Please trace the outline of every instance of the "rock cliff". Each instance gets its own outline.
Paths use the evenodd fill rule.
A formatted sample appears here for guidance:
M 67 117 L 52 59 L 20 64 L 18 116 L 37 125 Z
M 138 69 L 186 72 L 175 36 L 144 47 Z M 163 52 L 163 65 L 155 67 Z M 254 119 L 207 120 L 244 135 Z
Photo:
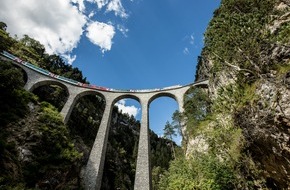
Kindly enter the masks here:
M 290 0 L 273 0 L 269 1 L 247 0 L 235 1 L 223 0 L 219 9 L 215 11 L 214 16 L 205 35 L 205 45 L 197 67 L 196 81 L 206 78 L 210 79 L 208 90 L 213 104 L 212 115 L 224 125 L 242 130 L 242 137 L 239 141 L 242 147 L 240 151 L 251 160 L 252 166 L 257 172 L 253 173 L 240 170 L 243 175 L 254 180 L 254 187 L 258 189 L 266 188 L 271 189 L 290 189 L 290 71 Z M 192 142 L 201 139 L 200 133 L 192 138 Z M 207 127 L 221 127 L 212 121 Z M 203 152 L 208 145 L 202 147 Z M 242 162 L 243 155 L 238 162 Z M 193 147 L 187 149 L 192 151 Z

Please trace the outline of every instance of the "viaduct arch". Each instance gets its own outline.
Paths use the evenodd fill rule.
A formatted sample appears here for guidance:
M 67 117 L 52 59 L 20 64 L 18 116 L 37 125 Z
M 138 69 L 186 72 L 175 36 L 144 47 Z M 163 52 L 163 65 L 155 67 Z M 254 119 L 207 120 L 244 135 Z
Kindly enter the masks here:
M 79 98 L 86 95 L 94 94 L 104 98 L 106 105 L 96 138 L 89 157 L 83 177 L 83 181 L 86 189 L 94 189 L 99 190 L 101 186 L 102 177 L 106 151 L 111 117 L 114 104 L 120 100 L 126 98 L 131 98 L 136 100 L 140 103 L 142 111 L 141 124 L 139 140 L 134 190 L 149 190 L 151 186 L 150 157 L 150 149 L 148 109 L 151 102 L 159 97 L 170 97 L 176 100 L 178 104 L 180 113 L 183 111 L 183 97 L 190 87 L 195 86 L 199 86 L 203 87 L 208 85 L 208 79 L 183 86 L 174 86 L 160 89 L 138 90 L 117 90 L 80 83 L 64 77 L 56 75 L 22 60 L 7 52 L 3 52 L 0 58 L 7 60 L 12 60 L 12 63 L 22 68 L 27 73 L 27 81 L 24 87 L 26 90 L 31 91 L 40 86 L 50 84 L 56 84 L 65 88 L 69 94 L 66 102 L 61 111 L 64 123 L 67 123 L 73 108 Z

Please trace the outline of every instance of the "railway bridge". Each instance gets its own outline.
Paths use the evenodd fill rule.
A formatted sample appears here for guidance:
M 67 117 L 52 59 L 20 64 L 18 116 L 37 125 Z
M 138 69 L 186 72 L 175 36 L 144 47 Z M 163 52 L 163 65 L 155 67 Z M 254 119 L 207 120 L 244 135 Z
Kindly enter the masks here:
M 24 87 L 27 90 L 31 92 L 38 87 L 46 85 L 56 84 L 66 89 L 69 95 L 67 100 L 61 111 L 65 124 L 68 120 L 73 108 L 78 100 L 80 98 L 87 95 L 97 95 L 101 97 L 105 100 L 106 105 L 96 138 L 88 160 L 83 178 L 84 178 L 85 189 L 93 189 L 99 190 L 101 186 L 108 136 L 113 106 L 120 100 L 126 98 L 131 98 L 136 100 L 140 103 L 142 111 L 141 123 L 136 170 L 134 188 L 136 190 L 149 190 L 151 186 L 150 156 L 149 121 L 148 115 L 149 115 L 148 109 L 151 102 L 158 97 L 171 97 L 177 101 L 180 113 L 183 111 L 183 98 L 185 93 L 193 86 L 197 86 L 206 87 L 208 84 L 208 80 L 199 81 L 188 85 L 182 86 L 179 85 L 160 89 L 134 90 L 121 90 L 113 89 L 80 83 L 76 81 L 60 76 L 56 75 L 22 60 L 7 52 L 3 52 L 0 59 L 12 60 L 13 63 L 24 70 L 27 76 L 27 81 Z

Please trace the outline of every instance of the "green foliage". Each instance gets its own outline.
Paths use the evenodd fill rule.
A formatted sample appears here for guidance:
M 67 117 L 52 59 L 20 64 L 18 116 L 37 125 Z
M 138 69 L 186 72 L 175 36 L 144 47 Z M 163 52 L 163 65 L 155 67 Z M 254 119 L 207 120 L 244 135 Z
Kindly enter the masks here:
M 0 51 L 6 50 L 13 45 L 16 41 L 10 37 L 8 33 L 6 31 L 7 26 L 6 23 L 2 22 L 0 22 Z
M 260 99 L 256 92 L 261 82 L 269 77 L 269 72 L 281 79 L 289 72 L 289 57 L 286 53 L 277 55 L 272 51 L 289 46 L 289 22 L 282 23 L 273 34 L 269 30 L 274 23 L 272 19 L 282 17 L 286 12 L 275 10 L 274 6 L 280 3 L 276 0 L 223 0 L 219 9 L 215 11 L 214 16 L 205 34 L 205 46 L 199 59 L 199 69 L 203 66 L 211 72 L 203 75 L 209 76 L 212 82 L 211 89 L 213 93 L 218 88 L 218 93 L 214 95 L 214 100 L 210 101 L 198 91 L 191 92 L 185 97 L 184 116 L 187 128 L 188 137 L 192 150 L 187 150 L 187 155 L 171 162 L 169 170 L 161 180 L 159 189 L 265 189 L 265 180 L 261 177 L 261 173 L 246 150 L 246 139 L 236 119 L 245 111 L 251 112 L 255 107 Z M 223 85 L 225 79 L 233 79 L 235 84 Z M 242 123 L 247 124 L 247 120 Z
M 40 66 L 45 69 L 48 70 L 53 73 L 59 75 L 84 83 L 88 83 L 85 77 L 83 77 L 82 72 L 77 68 L 73 68 L 72 65 L 70 65 L 66 64 L 62 58 L 60 56 L 56 55 L 50 55 L 44 54 L 43 57 L 43 61 Z
M 2 22 L 0 22 L 0 29 L 4 31 L 6 31 L 7 27 L 6 23 Z
M 263 1 L 257 0 L 223 0 L 220 7 L 216 12 L 209 25 L 205 34 L 205 46 L 203 52 L 203 56 L 209 55 L 214 61 L 214 65 L 212 68 L 211 72 L 218 76 L 218 71 L 228 69 L 228 64 L 224 63 L 227 62 L 240 68 L 250 70 L 252 74 L 262 74 L 266 68 L 262 66 L 261 52 L 266 49 L 270 49 L 269 42 L 269 34 L 266 27 L 274 11 L 275 0 L 267 0 Z
M 43 58 L 45 54 L 44 53 L 45 49 L 43 45 L 38 42 L 38 41 L 31 38 L 28 35 L 24 35 L 23 38 L 22 38 L 12 45 L 9 49 L 9 51 L 13 52 L 13 54 L 18 56 L 19 57 L 23 60 L 27 61 L 38 66 L 42 67 L 41 61 L 42 63 L 44 60 Z
M 5 29 L 7 27 L 5 23 L 1 22 L 0 37 L 1 43 L 0 47 L 0 51 L 4 50 L 9 51 L 23 60 L 27 61 L 40 67 L 50 71 L 53 73 L 61 75 L 69 78 L 75 80 L 82 82 L 86 82 L 85 77 L 84 79 L 82 73 L 78 68 L 74 68 L 70 65 L 66 64 L 60 56 L 54 55 L 49 55 L 45 53 L 45 49 L 43 45 L 35 39 L 31 38 L 25 34 L 21 40 L 11 38 Z M 46 101 L 52 104 L 57 107 L 60 112 L 68 96 L 68 92 L 61 88 L 57 86 L 50 85 L 52 86 L 42 86 L 34 90 L 35 94 L 40 97 L 40 101 Z M 22 79 L 19 81 L 14 81 L 10 80 L 12 83 L 1 83 L 6 86 L 1 87 L 7 89 L 15 89 L 14 85 L 24 86 Z M 12 79 L 16 79 L 16 77 L 12 77 L 20 74 L 18 73 L 13 73 L 14 71 L 10 70 L 6 70 L 1 77 L 5 82 L 9 76 Z M 5 65 L 0 67 L 7 67 L 7 65 L 3 64 Z M 12 88 L 5 88 L 9 86 Z
M 1 72 L 0 75 L 1 79 L 0 90 L 5 93 L 14 89 L 19 89 L 23 87 L 24 86 L 23 75 L 20 68 L 18 68 L 12 65 L 10 62 L 1 60 L 0 63 L 0 68 Z
M 251 105 L 259 99 L 259 96 L 255 93 L 257 82 L 256 83 L 250 84 L 240 83 L 242 84 L 230 84 L 219 89 L 217 98 L 214 102 L 212 107 L 215 113 L 232 113 L 238 109 L 248 105 Z
M 29 190 L 33 190 L 30 188 L 26 188 L 24 183 L 19 183 L 15 185 L 9 187 L 8 185 L 8 187 L 4 187 L 4 189 L 2 190 L 24 190 L 22 189 Z
M 5 169 L 0 175 L 0 186 L 6 189 L 28 189 L 28 187 L 34 187 L 41 179 L 58 172 L 63 173 L 72 170 L 74 164 L 82 155 L 76 150 L 70 137 L 69 132 L 63 123 L 62 118 L 57 109 L 50 104 L 45 102 L 41 103 L 39 108 L 38 98 L 22 88 L 24 84 L 23 78 L 23 74 L 20 69 L 5 61 L 0 61 L 0 80 L 1 78 L 0 88 L 1 92 L 0 97 L 0 118 L 1 122 L 0 133 L 0 167 Z M 19 158 L 19 146 L 26 151 L 32 152 L 29 157 L 30 161 L 24 163 Z M 29 118 L 29 124 L 25 124 L 26 116 L 30 116 L 35 110 L 37 113 L 37 117 Z M 29 103 L 32 105 L 31 110 L 27 108 Z M 34 146 L 29 150 L 30 144 Z
M 283 76 L 290 71 L 290 61 L 288 64 L 282 65 L 281 64 L 277 65 L 276 66 L 276 70 L 277 70 L 279 75 Z
M 232 184 L 234 177 L 232 170 L 227 164 L 228 163 L 220 161 L 214 156 L 204 154 L 194 158 L 187 159 L 179 158 L 171 162 L 171 166 L 169 170 L 162 178 L 159 185 L 159 189 L 163 190 L 188 189 L 194 189 L 199 190 L 212 189 L 219 190 L 233 189 L 233 184 Z
M 127 114 L 123 114 L 118 111 L 116 106 L 112 114 L 116 120 L 111 122 L 111 126 L 109 136 L 105 163 L 103 176 L 102 189 L 133 189 L 135 176 L 137 155 L 138 139 L 138 135 L 139 131 L 140 123 L 135 120 L 134 117 L 132 118 Z
M 28 109 L 27 103 L 31 101 L 35 101 L 35 97 L 30 93 L 21 88 L 24 86 L 23 75 L 20 68 L 15 67 L 10 63 L 6 61 L 0 60 L 0 92 L 1 90 L 0 97 L 0 126 L 4 126 L 13 121 L 15 121 L 24 116 Z
M 169 121 L 167 121 L 163 130 L 164 132 L 164 137 L 171 141 L 171 148 L 174 158 L 176 157 L 175 152 L 173 141 L 173 137 L 177 136 L 175 128 L 172 124 L 169 123 Z
M 31 49 L 32 50 L 31 53 L 33 54 L 25 55 L 31 58 L 34 58 L 40 56 L 42 57 L 44 53 L 45 49 L 43 45 L 38 41 L 31 38 L 27 35 L 24 35 L 22 39 L 20 39 L 19 43 L 23 44 L 23 47 L 27 47 L 27 49 Z
M 194 149 L 186 156 L 182 156 L 171 162 L 169 171 L 165 173 L 160 182 L 159 189 L 201 189 L 199 190 L 208 189 L 234 189 L 241 183 L 245 182 L 239 182 L 240 170 L 236 168 L 240 167 L 239 161 L 241 157 L 241 152 L 243 145 L 243 139 L 241 130 L 233 127 L 230 121 L 225 121 L 222 115 L 218 116 L 211 116 L 211 118 L 200 122 L 192 132 L 190 138 L 199 144 L 192 145 Z M 190 126 L 190 123 L 186 124 Z
M 156 134 L 151 131 L 150 133 L 151 161 L 151 168 L 158 167 L 159 165 L 162 169 L 166 169 L 167 170 L 169 166 L 169 162 L 174 158 L 173 156 L 173 152 L 172 148 L 173 146 L 175 151 L 177 148 L 175 143 L 170 140 L 158 137 Z
M 210 111 L 210 100 L 206 92 L 201 88 L 192 87 L 186 94 L 184 98 L 186 99 L 184 101 L 185 117 L 193 119 L 197 122 L 204 120 L 209 113 Z
M 45 159 L 47 159 L 47 156 L 51 158 L 47 160 L 57 159 L 61 159 L 71 161 L 71 162 L 79 158 L 80 158 L 81 154 L 80 154 L 74 149 L 74 145 L 69 141 L 69 134 L 67 128 L 64 126 L 62 117 L 55 107 L 48 103 L 42 101 L 41 106 L 41 112 L 39 115 L 39 129 L 43 136 L 42 140 L 43 146 L 48 148 L 45 151 L 42 150 L 40 157 L 45 156 Z M 43 152 L 45 152 L 48 154 L 43 154 Z
M 169 123 L 169 121 L 167 121 L 163 130 L 164 132 L 164 137 L 172 141 L 173 139 L 173 137 L 177 136 L 174 126 Z
M 101 122 L 102 117 L 105 107 L 105 100 L 97 96 L 90 95 L 80 98 L 79 100 L 74 107 L 68 122 L 68 126 L 70 130 L 71 134 L 77 137 L 80 137 L 83 141 L 88 147 L 92 147 L 96 137 L 99 126 Z
M 236 169 L 241 155 L 241 149 L 243 144 L 243 140 L 241 130 L 234 127 L 230 117 L 225 117 L 225 115 L 214 115 L 211 110 L 211 103 L 208 96 L 205 91 L 201 89 L 193 88 L 187 94 L 185 98 L 185 111 L 182 115 L 186 117 L 186 126 L 191 140 L 194 140 L 199 143 L 191 146 L 196 146 L 190 154 L 187 154 L 187 159 L 185 156 L 181 156 L 171 162 L 168 172 L 159 175 L 162 176 L 157 189 L 234 189 L 239 182 L 238 177 L 240 175 L 240 171 Z
M 41 102 L 41 111 L 43 112 L 39 119 L 40 122 L 41 120 L 41 122 L 49 124 L 49 123 L 62 124 L 62 118 L 58 111 L 54 109 L 56 108 L 50 104 L 46 102 Z
M 192 87 L 185 95 L 184 98 L 184 110 L 185 110 L 183 114 L 184 119 L 182 120 L 188 121 L 186 122 L 191 124 L 189 126 L 187 123 L 187 133 L 190 134 L 196 127 L 201 121 L 205 120 L 208 116 L 210 112 L 211 103 L 209 98 L 207 94 L 203 89 L 199 88 Z
M 211 103 L 205 91 L 198 89 L 193 89 L 185 96 L 185 111 L 183 114 L 186 118 L 186 123 L 188 135 L 190 140 L 195 142 L 191 151 L 187 152 L 187 156 L 182 156 L 171 162 L 169 171 L 165 172 L 159 183 L 158 188 L 161 189 L 235 189 L 242 187 L 252 188 L 256 182 L 249 180 L 247 181 L 240 177 L 242 175 L 253 175 L 254 168 L 248 163 L 240 162 L 241 158 L 249 158 L 243 153 L 244 141 L 242 130 L 234 126 L 231 115 L 236 110 L 255 103 L 258 98 L 255 92 L 257 83 L 241 85 L 229 85 L 221 89 L 216 99 Z M 251 168 L 252 173 L 245 174 L 241 168 Z
M 152 189 L 155 190 L 159 189 L 159 184 L 161 179 L 164 174 L 165 171 L 167 171 L 163 168 L 159 166 L 155 167 L 153 167 L 152 172 Z
M 68 94 L 67 90 L 57 85 L 49 85 L 45 86 L 41 86 L 33 90 L 33 93 L 38 96 L 40 101 L 44 101 L 48 102 L 54 106 L 59 110 L 57 111 L 61 111 L 69 95 Z
M 182 127 L 183 118 L 181 113 L 177 110 L 173 113 L 172 118 L 172 124 L 177 131 L 178 131 L 179 135 L 182 135 L 181 129 Z
M 289 34 L 290 32 L 290 22 L 287 22 L 283 24 L 273 36 L 273 40 L 274 42 L 278 42 L 284 44 L 289 44 L 290 40 Z
M 78 152 L 75 148 L 70 136 L 68 130 L 62 121 L 62 118 L 57 109 L 50 104 L 45 102 L 40 103 L 40 108 L 38 112 L 38 117 L 36 121 L 32 124 L 31 129 L 31 134 L 35 143 L 34 147 L 30 150 L 33 156 L 31 161 L 22 166 L 23 173 L 23 177 L 27 187 L 34 187 L 36 183 L 39 183 L 43 180 L 50 175 L 58 175 L 62 173 L 69 172 L 75 167 L 76 161 L 82 157 L 82 154 Z M 51 184 L 51 187 L 55 186 L 58 184 Z
M 189 118 L 187 122 L 187 128 L 191 129 L 189 138 L 198 143 L 190 155 L 190 160 L 194 160 L 194 166 L 198 168 L 200 165 L 200 168 L 197 172 L 198 176 L 192 176 L 192 181 L 197 181 L 184 189 L 234 189 L 238 187 L 243 187 L 252 188 L 254 183 L 253 181 L 248 180 L 248 183 L 240 177 L 242 174 L 241 168 L 248 167 L 248 163 L 241 163 L 240 160 L 249 157 L 243 153 L 244 141 L 242 130 L 234 126 L 232 114 L 246 106 L 255 104 L 255 102 L 259 99 L 255 92 L 257 83 L 248 84 L 246 83 L 242 85 L 232 85 L 232 84 L 220 89 L 217 97 L 213 102 L 210 110 L 206 116 L 198 122 Z M 193 114 L 193 118 L 196 118 L 193 113 L 194 109 L 185 109 L 185 115 Z M 205 179 L 200 179 L 199 176 L 205 177 Z M 169 176 L 173 175 L 170 171 Z M 195 112 L 195 114 L 199 114 L 199 112 Z M 190 114 L 186 113 L 188 110 Z M 252 170 L 256 170 L 253 167 Z

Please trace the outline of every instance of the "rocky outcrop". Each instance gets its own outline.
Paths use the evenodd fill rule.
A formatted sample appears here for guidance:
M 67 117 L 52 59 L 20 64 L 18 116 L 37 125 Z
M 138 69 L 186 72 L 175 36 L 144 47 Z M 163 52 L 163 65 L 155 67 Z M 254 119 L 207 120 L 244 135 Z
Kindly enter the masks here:
M 243 153 L 249 155 L 260 172 L 258 177 L 260 181 L 264 181 L 264 187 L 270 189 L 290 189 L 290 93 L 290 45 L 287 31 L 290 26 L 290 0 L 273 0 L 275 3 L 275 10 L 270 16 L 268 23 L 264 25 L 263 32 L 268 35 L 268 39 L 258 39 L 255 43 L 260 43 L 259 48 L 260 52 L 252 57 L 250 53 L 246 53 L 240 49 L 241 44 L 231 44 L 233 50 L 237 50 L 238 54 L 234 54 L 230 51 L 227 55 L 227 59 L 224 59 L 208 49 L 204 50 L 197 66 L 196 81 L 207 77 L 210 79 L 209 86 L 209 94 L 213 102 L 222 100 L 223 104 L 230 107 L 230 113 L 221 113 L 225 116 L 231 116 L 235 127 L 241 128 L 245 140 Z M 196 146 L 196 142 L 200 139 L 200 135 L 195 138 L 190 140 L 188 150 L 198 151 L 198 147 L 201 151 L 205 151 L 203 147 Z M 238 95 L 237 97 L 231 97 L 227 95 L 219 93 L 221 90 L 229 88 L 232 93 Z M 245 67 L 247 61 L 253 67 Z M 250 97 L 247 88 L 251 88 Z M 240 56 L 242 57 L 229 57 L 232 55 Z M 231 62 L 226 62 L 228 58 Z M 239 9 L 236 5 L 235 9 Z M 242 60 L 246 62 L 238 62 Z M 237 93 L 240 89 L 241 92 Z
M 81 156 L 76 150 L 67 132 L 67 129 L 57 121 L 47 120 L 44 125 L 42 118 L 49 118 L 48 113 L 44 113 L 40 105 L 29 102 L 29 111 L 26 115 L 26 117 L 16 122 L 12 122 L 2 130 L 7 134 L 6 144 L 9 145 L 1 157 L 0 164 L 5 172 L 1 174 L 0 178 L 2 179 L 1 184 L 1 187 L 5 189 L 10 187 L 23 189 L 27 188 L 52 189 L 63 189 L 67 188 L 72 189 L 78 189 L 80 181 L 79 179 L 80 165 L 76 162 L 77 158 Z M 76 158 L 74 154 L 78 155 Z
M 243 133 L 247 143 L 246 148 L 250 153 L 253 159 L 262 171 L 261 175 L 266 180 L 267 186 L 273 189 L 286 189 L 290 186 L 289 182 L 290 176 L 290 120 L 290 108 L 289 104 L 290 98 L 290 89 L 279 83 L 277 84 L 264 80 L 257 85 L 257 89 L 256 91 L 259 98 L 254 106 L 247 106 L 235 113 L 235 124 L 243 129 Z

